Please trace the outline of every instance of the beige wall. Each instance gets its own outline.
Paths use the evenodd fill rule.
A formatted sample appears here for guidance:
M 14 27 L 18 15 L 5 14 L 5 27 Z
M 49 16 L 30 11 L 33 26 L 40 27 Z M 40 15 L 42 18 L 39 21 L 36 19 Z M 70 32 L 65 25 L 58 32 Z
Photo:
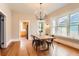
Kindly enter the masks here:
M 5 46 L 6 48 L 11 39 L 11 12 L 6 4 L 1 4 L 0 2 L 0 12 L 1 12 L 6 16 L 5 19 Z

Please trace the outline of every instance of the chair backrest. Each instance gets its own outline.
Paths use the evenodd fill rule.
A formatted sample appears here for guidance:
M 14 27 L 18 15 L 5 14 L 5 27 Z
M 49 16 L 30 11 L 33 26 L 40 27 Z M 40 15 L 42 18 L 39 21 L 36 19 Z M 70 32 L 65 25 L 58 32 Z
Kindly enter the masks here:
M 53 39 L 50 40 L 53 41 Z
M 35 36 L 33 35 L 31 35 L 32 39 L 35 40 Z
M 53 37 L 54 37 L 54 35 L 50 35 Z
M 50 35 L 55 38 L 52 39 L 56 39 L 54 35 Z
M 38 40 L 39 38 L 33 35 L 30 36 L 34 39 L 32 40 Z

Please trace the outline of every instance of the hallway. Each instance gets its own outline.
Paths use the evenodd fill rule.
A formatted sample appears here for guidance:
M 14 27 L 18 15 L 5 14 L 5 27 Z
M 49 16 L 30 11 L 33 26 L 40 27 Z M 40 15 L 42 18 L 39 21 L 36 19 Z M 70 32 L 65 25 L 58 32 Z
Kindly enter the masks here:
M 32 41 L 30 40 L 22 39 L 19 43 L 18 41 L 16 42 L 11 43 L 11 44 L 8 48 L 4 49 L 1 50 L 1 55 L 4 56 L 52 56 L 50 55 L 55 56 L 79 56 L 79 50 L 77 50 L 73 48 L 66 46 L 65 45 L 54 42 L 54 51 L 52 47 L 51 47 L 49 51 L 39 52 L 40 51 L 36 52 L 32 46 Z

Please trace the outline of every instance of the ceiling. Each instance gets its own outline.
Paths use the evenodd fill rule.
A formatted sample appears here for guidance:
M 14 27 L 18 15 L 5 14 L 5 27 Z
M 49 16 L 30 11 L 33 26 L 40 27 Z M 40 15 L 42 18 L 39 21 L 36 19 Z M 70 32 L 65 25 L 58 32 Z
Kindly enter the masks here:
M 40 10 L 40 4 L 38 3 L 7 3 L 7 4 L 10 8 L 12 10 L 17 12 L 29 14 L 34 15 L 34 14 L 39 12 Z M 64 3 L 43 3 L 42 6 L 42 10 L 47 14 L 48 14 L 55 11 L 56 10 L 60 8 L 65 6 L 66 5 L 68 4 Z

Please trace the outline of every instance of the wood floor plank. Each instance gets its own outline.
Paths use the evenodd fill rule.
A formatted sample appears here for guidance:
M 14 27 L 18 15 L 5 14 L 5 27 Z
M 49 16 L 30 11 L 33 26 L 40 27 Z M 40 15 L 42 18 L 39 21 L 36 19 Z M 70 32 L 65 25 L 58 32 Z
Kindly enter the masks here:
M 59 43 L 54 42 L 54 50 L 52 46 L 50 47 L 49 51 L 43 51 L 45 52 L 40 51 L 36 51 L 32 46 L 32 40 L 28 40 L 24 39 L 26 40 L 22 40 L 19 42 L 20 41 L 14 42 L 12 42 L 9 47 L 5 49 L 1 49 L 1 55 L 4 56 L 51 56 L 49 55 L 54 56 L 79 56 L 79 50 L 69 47 Z

